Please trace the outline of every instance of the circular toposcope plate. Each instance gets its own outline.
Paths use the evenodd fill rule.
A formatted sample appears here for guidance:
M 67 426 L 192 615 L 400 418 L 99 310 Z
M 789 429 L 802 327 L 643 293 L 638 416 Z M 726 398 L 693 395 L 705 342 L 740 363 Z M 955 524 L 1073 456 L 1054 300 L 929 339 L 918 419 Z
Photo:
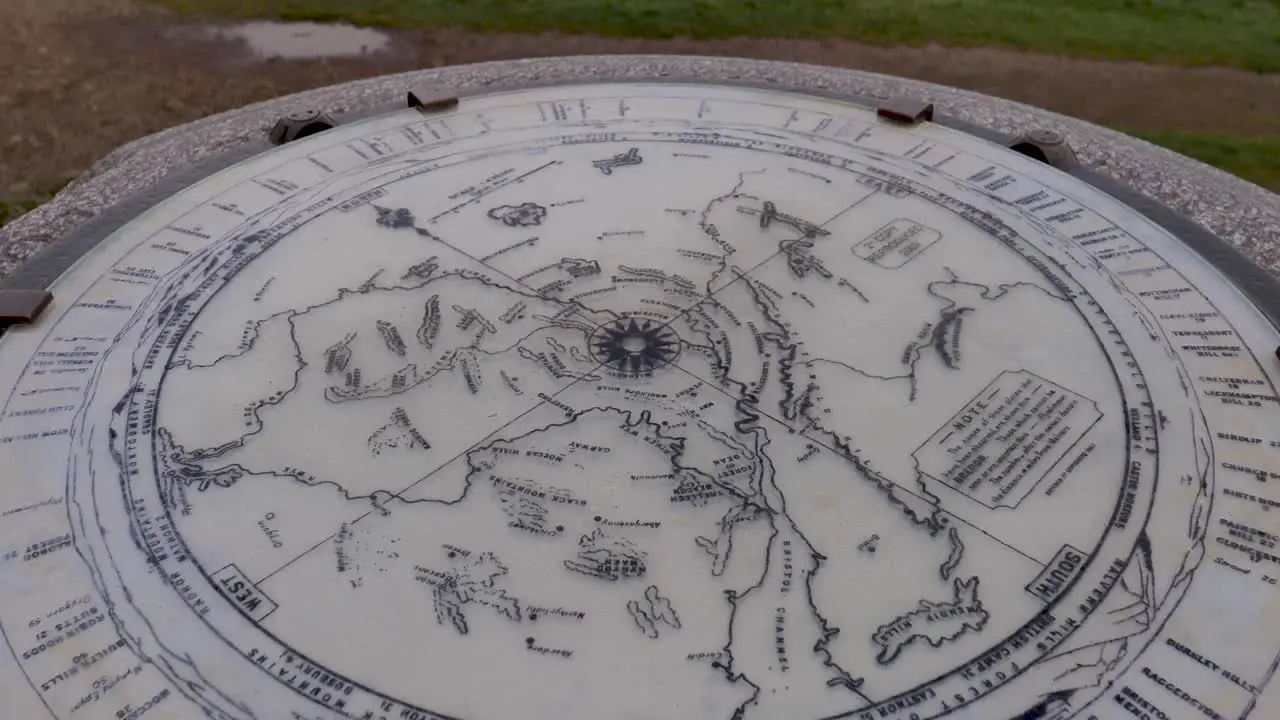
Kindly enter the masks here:
M 1077 178 L 988 141 L 932 122 L 898 126 L 851 102 L 741 87 L 638 83 L 552 87 L 473 96 L 438 114 L 406 109 L 355 122 L 262 153 L 196 183 L 120 225 L 53 282 L 50 309 L 0 340 L 2 625 L 10 650 L 0 692 L 19 717 L 150 718 L 489 720 L 638 718 L 855 720 L 1275 717 L 1265 693 L 1280 653 L 1280 530 L 1270 511 L 1280 503 L 1280 405 L 1266 287 L 1240 291 L 1230 276 L 1144 214 Z

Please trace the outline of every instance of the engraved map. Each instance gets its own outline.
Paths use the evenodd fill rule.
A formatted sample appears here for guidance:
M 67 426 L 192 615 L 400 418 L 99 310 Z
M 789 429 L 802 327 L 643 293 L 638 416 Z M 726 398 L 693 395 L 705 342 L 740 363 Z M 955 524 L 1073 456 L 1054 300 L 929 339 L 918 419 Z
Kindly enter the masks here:
M 0 619 L 16 665 L 0 669 L 0 690 L 33 696 L 53 718 L 635 718 L 774 719 L 1247 717 L 1277 666 L 1280 632 L 1242 623 L 1280 592 L 1268 480 L 1280 477 L 1275 370 L 1257 359 L 1275 348 L 1274 330 L 1199 259 L 1151 222 L 1062 173 L 937 125 L 895 126 L 854 105 L 756 90 L 641 84 L 568 87 L 477 97 L 446 113 L 399 112 L 332 130 L 242 162 L 122 228 L 60 281 L 55 317 L 0 340 L 0 387 L 15 387 L 0 422 L 3 512 Z

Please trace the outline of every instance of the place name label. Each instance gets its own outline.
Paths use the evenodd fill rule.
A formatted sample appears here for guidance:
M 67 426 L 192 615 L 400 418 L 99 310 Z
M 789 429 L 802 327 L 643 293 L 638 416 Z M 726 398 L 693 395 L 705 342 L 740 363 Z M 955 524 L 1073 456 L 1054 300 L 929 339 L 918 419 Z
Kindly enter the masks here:
M 1047 604 L 1052 603 L 1078 576 L 1085 565 L 1086 557 L 1083 552 L 1069 545 L 1063 545 L 1041 572 L 1025 587 L 1026 591 Z
M 853 253 L 863 259 L 885 268 L 895 269 L 902 266 L 926 250 L 943 236 L 940 232 L 912 220 L 900 218 L 892 221 L 853 247 Z
M 254 621 L 260 621 L 276 610 L 277 605 L 254 585 L 239 569 L 234 563 L 214 572 L 213 579 L 223 594 Z
M 1049 469 L 1055 465 L 1102 416 L 1094 402 L 1033 374 L 1023 371 L 1006 371 L 983 390 L 914 453 L 921 472 L 990 508 L 1016 508 Z

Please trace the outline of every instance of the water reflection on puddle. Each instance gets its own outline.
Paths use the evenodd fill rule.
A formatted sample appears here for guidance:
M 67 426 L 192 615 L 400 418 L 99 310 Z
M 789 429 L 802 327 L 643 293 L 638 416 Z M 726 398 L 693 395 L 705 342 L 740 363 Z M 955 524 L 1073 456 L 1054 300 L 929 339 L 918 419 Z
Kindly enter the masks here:
M 267 58 L 279 58 L 288 59 L 355 56 L 382 51 L 388 47 L 390 36 L 376 30 L 341 24 L 325 24 L 305 22 L 292 23 L 256 21 L 212 29 L 211 33 L 218 37 L 245 41 L 254 54 Z

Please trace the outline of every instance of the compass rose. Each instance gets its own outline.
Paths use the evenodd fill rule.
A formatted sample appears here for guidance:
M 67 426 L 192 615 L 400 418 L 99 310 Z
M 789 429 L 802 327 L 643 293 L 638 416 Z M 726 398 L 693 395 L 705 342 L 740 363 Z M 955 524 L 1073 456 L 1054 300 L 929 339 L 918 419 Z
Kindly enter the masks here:
M 633 318 L 623 318 L 599 327 L 592 335 L 590 342 L 592 353 L 599 362 L 614 370 L 631 374 L 641 374 L 667 365 L 679 354 L 680 338 L 668 326 L 648 320 L 637 321 Z

